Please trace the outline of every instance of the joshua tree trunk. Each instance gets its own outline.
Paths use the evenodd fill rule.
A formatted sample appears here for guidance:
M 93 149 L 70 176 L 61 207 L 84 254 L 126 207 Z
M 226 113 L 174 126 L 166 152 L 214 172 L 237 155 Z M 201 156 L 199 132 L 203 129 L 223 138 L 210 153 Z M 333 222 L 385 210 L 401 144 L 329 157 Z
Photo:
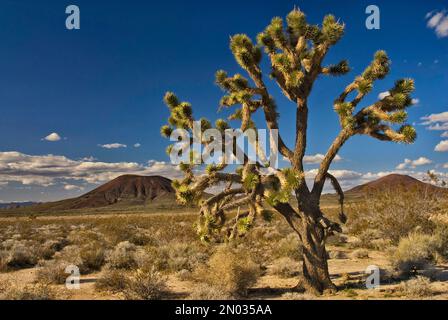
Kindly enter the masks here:
M 302 256 L 303 260 L 302 274 L 296 289 L 302 291 L 313 292 L 317 294 L 321 294 L 325 291 L 336 292 L 336 287 L 331 281 L 328 269 L 327 258 L 327 254 L 325 246 L 324 231 L 321 226 L 319 226 L 311 222 L 305 222 L 301 227 L 299 234 L 301 241 Z
M 289 204 L 279 204 L 275 207 L 277 211 L 283 215 L 300 240 L 300 249 L 302 253 L 303 266 L 299 281 L 296 289 L 300 291 L 305 291 L 320 294 L 327 290 L 331 292 L 336 291 L 336 287 L 331 281 L 328 269 L 327 256 L 325 245 L 326 230 L 322 224 L 322 219 L 325 219 L 324 224 L 328 221 L 321 216 L 319 206 L 315 201 L 311 200 L 312 196 L 308 195 L 303 201 L 303 197 L 298 197 L 299 201 L 299 207 L 297 211 Z

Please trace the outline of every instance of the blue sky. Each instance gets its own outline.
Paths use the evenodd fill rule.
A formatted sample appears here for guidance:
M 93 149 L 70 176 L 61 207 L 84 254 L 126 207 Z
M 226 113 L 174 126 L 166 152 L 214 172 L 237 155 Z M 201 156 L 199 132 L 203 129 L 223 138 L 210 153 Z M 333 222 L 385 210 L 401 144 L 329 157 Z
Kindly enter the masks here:
M 409 110 L 410 122 L 416 122 L 419 138 L 413 146 L 380 142 L 365 136 L 353 137 L 340 152 L 342 159 L 332 166 L 348 187 L 396 170 L 400 163 L 402 172 L 419 177 L 427 170 L 432 169 L 446 176 L 448 145 L 441 136 L 446 131 L 433 129 L 448 127 L 448 97 L 448 26 L 447 4 L 440 1 L 263 1 L 167 1 L 163 2 L 79 0 L 72 1 L 48 0 L 2 0 L 0 4 L 0 196 L 0 201 L 48 201 L 78 195 L 122 173 L 159 174 L 174 176 L 179 173 L 169 165 L 165 150 L 168 142 L 159 135 L 160 126 L 166 122 L 169 113 L 161 101 L 165 91 L 171 90 L 193 104 L 195 115 L 215 119 L 227 115 L 217 113 L 221 91 L 213 83 L 215 70 L 224 69 L 230 73 L 241 72 L 228 49 L 229 35 L 245 33 L 254 38 L 274 16 L 284 16 L 296 5 L 306 13 L 309 22 L 320 23 L 325 14 L 332 13 L 346 23 L 346 36 L 332 50 L 326 59 L 329 64 L 347 58 L 354 71 L 340 78 L 319 78 L 310 100 L 309 148 L 307 155 L 324 154 L 340 128 L 332 106 L 333 99 L 367 66 L 376 50 L 385 49 L 392 60 L 392 71 L 385 80 L 378 82 L 365 103 L 373 103 L 380 93 L 388 90 L 397 78 L 410 77 L 415 79 L 417 105 Z M 280 93 L 273 83 L 269 88 L 279 104 L 281 132 L 290 145 L 293 141 L 295 108 Z M 65 29 L 65 7 L 71 4 L 79 5 L 81 13 L 81 30 Z M 365 8 L 370 4 L 375 4 L 381 9 L 381 30 L 367 30 Z M 52 133 L 58 133 L 48 140 L 43 139 Z M 309 164 L 306 169 L 312 170 L 317 165 Z

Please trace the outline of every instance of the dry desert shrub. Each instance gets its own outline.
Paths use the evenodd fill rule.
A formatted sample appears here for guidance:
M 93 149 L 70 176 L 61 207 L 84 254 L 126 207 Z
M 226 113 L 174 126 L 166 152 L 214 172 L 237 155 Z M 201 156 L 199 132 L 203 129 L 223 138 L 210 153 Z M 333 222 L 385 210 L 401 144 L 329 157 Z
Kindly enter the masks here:
M 153 252 L 154 258 L 160 260 L 157 264 L 162 265 L 162 269 L 166 269 L 169 271 L 173 271 L 177 272 L 185 269 L 191 271 L 195 269 L 199 264 L 205 264 L 209 256 L 205 247 L 199 244 L 195 243 L 182 243 L 175 241 L 173 241 L 157 249 L 156 252 Z
M 344 251 L 336 250 L 332 250 L 328 252 L 329 259 L 346 259 L 347 257 L 346 253 Z
M 47 284 L 38 283 L 34 284 L 30 284 L 23 286 L 19 286 L 15 284 L 9 284 L 4 287 L 0 293 L 0 299 L 5 300 L 55 300 L 57 295 L 56 292 Z
M 190 294 L 189 299 L 194 300 L 233 300 L 234 298 L 228 293 L 217 287 L 212 286 L 205 284 L 198 284 L 195 288 L 194 286 L 193 292 Z
M 395 269 L 403 276 L 408 276 L 413 273 L 426 267 L 433 262 L 434 254 L 436 251 L 436 245 L 433 236 L 419 233 L 413 233 L 406 237 L 401 239 L 396 249 L 391 258 L 391 262 Z
M 284 278 L 289 278 L 294 277 L 300 274 L 300 263 L 288 257 L 283 257 L 278 259 L 273 262 L 270 268 L 270 273 Z
M 122 270 L 117 270 L 112 269 L 108 270 L 105 270 L 97 280 L 95 283 L 95 288 L 100 291 L 107 291 L 115 293 L 123 292 L 127 288 L 128 278 L 126 273 Z
M 27 241 L 22 241 L 12 240 L 2 244 L 4 248 L 0 253 L 0 270 L 7 271 L 13 269 L 27 268 L 36 265 L 37 261 L 37 257 L 33 246 L 31 242 Z
M 431 284 L 429 279 L 421 276 L 417 276 L 416 278 L 411 279 L 401 283 L 400 284 L 397 290 L 406 296 L 414 298 L 419 298 L 433 295 L 433 291 L 431 288 Z
M 278 243 L 272 243 L 272 245 L 275 249 L 274 253 L 277 258 L 288 257 L 295 260 L 300 261 L 302 260 L 302 254 L 300 242 L 297 235 L 294 233 L 289 233 L 286 237 L 281 239 Z
M 231 295 L 236 296 L 246 296 L 249 288 L 256 283 L 257 280 L 260 275 L 260 267 L 252 261 L 245 251 L 239 251 L 227 245 L 224 245 L 219 247 L 209 260 L 207 266 L 200 266 L 195 271 L 195 279 L 200 282 L 202 281 Z
M 191 271 L 186 269 L 183 269 L 176 273 L 177 278 L 181 281 L 189 281 L 193 279 L 193 275 Z
M 115 248 L 110 252 L 107 258 L 108 266 L 115 269 L 135 269 L 138 265 L 136 258 L 137 246 L 127 241 L 125 241 L 117 244 Z
M 358 250 L 354 250 L 351 254 L 351 257 L 355 259 L 365 259 L 369 258 L 369 251 L 365 249 L 356 249 Z
M 84 273 L 88 273 L 100 270 L 103 265 L 104 265 L 105 261 L 106 251 L 104 245 L 100 242 L 92 242 L 85 245 L 81 247 L 79 252 L 82 263 L 82 269 Z
M 69 275 L 65 271 L 68 265 L 60 261 L 53 260 L 49 261 L 46 261 L 43 266 L 39 268 L 36 274 L 36 281 L 40 283 L 53 284 L 65 284 L 66 280 Z
M 281 300 L 314 300 L 315 298 L 316 297 L 312 295 L 295 292 L 286 292 L 288 293 L 284 293 L 281 297 Z
M 154 268 L 148 269 L 138 269 L 132 273 L 130 277 L 127 279 L 126 288 L 124 292 L 125 296 L 127 300 L 157 300 L 161 299 L 163 295 L 167 293 L 167 288 L 166 283 L 167 279 L 159 272 Z
M 352 205 L 349 211 L 349 219 L 348 228 L 351 233 L 358 236 L 369 230 L 378 233 L 381 238 L 391 240 L 393 244 L 397 244 L 401 238 L 406 236 L 413 232 L 418 228 L 422 233 L 431 233 L 435 226 L 430 217 L 440 211 L 440 197 L 424 188 L 415 188 L 411 189 L 401 188 L 390 190 L 385 190 L 369 194 L 362 202 Z

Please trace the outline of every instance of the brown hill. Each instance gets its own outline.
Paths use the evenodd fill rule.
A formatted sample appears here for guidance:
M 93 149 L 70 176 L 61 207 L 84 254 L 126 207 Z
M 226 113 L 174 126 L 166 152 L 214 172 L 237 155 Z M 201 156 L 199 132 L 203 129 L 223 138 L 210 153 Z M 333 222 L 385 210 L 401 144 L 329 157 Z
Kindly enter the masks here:
M 409 189 L 422 189 L 424 188 L 432 192 L 442 192 L 444 193 L 448 191 L 447 189 L 441 188 L 428 183 L 423 182 L 407 175 L 391 174 L 392 175 L 385 176 L 376 180 L 353 188 L 347 191 L 346 194 L 358 194 L 370 192 L 375 192 L 383 190 L 388 190 L 403 187 Z
M 149 209 L 156 209 L 168 207 L 171 208 L 176 208 L 175 192 L 171 185 L 171 180 L 160 176 L 149 176 L 123 175 L 77 198 L 63 200 L 55 202 L 44 203 L 26 207 L 7 210 L 10 213 L 22 213 L 26 214 L 41 213 L 59 213 L 81 209 L 82 213 L 93 209 L 106 207 L 111 210 L 125 211 L 133 207 L 144 206 Z
M 92 208 L 103 207 L 121 202 L 144 203 L 148 201 L 154 201 L 160 198 L 170 195 L 174 195 L 175 192 L 171 185 L 171 180 L 160 176 L 149 176 L 123 175 L 97 188 L 86 194 L 74 199 L 64 200 L 70 202 L 68 209 L 73 209 Z

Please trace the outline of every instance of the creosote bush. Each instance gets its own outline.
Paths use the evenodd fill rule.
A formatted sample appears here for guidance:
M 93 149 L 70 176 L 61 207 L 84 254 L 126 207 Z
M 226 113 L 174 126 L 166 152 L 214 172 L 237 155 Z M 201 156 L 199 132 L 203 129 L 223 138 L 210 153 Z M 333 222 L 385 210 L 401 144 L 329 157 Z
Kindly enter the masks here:
M 162 299 L 163 295 L 167 293 L 167 288 L 166 283 L 167 279 L 159 272 L 154 268 L 150 268 L 148 269 L 138 269 L 133 272 L 127 280 L 126 289 L 124 292 L 126 299 L 131 300 L 157 300 Z
M 125 292 L 124 291 L 127 287 L 128 282 L 128 278 L 127 273 L 122 270 L 109 269 L 104 271 L 100 276 L 95 283 L 95 288 L 100 291 L 107 291 L 115 293 Z
M 401 283 L 398 288 L 398 291 L 402 293 L 407 297 L 420 298 L 429 296 L 433 294 L 433 291 L 431 287 L 431 283 L 429 279 L 421 276 L 417 276 L 417 277 L 406 281 Z
M 408 236 L 401 239 L 396 249 L 391 258 L 391 262 L 395 269 L 403 276 L 408 276 L 420 270 L 424 269 L 433 263 L 434 259 L 434 255 L 437 251 L 437 244 L 433 236 L 419 233 L 413 233 Z
M 221 245 L 210 258 L 207 265 L 198 267 L 195 271 L 195 279 L 200 282 L 202 281 L 231 295 L 238 296 L 238 295 L 243 296 L 247 295 L 247 291 L 251 286 L 255 284 L 260 274 L 260 269 L 258 265 L 252 261 L 246 252 L 237 251 L 237 250 L 227 245 Z

